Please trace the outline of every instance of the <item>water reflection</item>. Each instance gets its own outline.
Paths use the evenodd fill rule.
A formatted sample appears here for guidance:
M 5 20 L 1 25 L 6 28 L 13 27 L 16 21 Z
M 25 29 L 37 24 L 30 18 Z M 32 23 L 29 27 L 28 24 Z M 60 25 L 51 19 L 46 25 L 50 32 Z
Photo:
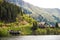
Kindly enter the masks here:
M 52 35 L 48 36 L 21 36 L 9 37 L 0 38 L 0 40 L 60 40 L 60 34 L 59 36 L 55 35 L 51 36 Z

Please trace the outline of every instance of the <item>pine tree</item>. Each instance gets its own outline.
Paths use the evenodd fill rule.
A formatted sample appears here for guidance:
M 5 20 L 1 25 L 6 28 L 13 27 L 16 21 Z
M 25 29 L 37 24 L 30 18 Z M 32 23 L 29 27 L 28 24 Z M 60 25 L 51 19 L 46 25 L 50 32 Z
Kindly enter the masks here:
M 20 10 L 18 6 L 17 6 L 4 1 L 1 5 L 0 3 L 0 20 L 7 22 L 11 22 L 16 21 L 17 14 L 21 11 Z
M 59 27 L 57 21 L 55 26 L 56 26 L 57 29 Z
M 34 20 L 32 29 L 34 32 L 37 28 L 37 22 L 35 21 Z

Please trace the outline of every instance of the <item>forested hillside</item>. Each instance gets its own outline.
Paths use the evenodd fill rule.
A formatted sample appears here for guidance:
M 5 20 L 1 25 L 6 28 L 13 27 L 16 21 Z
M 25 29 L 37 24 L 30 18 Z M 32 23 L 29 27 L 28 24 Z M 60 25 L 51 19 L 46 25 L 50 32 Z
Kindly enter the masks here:
M 0 3 L 0 9 L 1 7 L 0 14 L 0 19 L 1 21 L 10 22 L 15 21 L 18 13 L 19 13 L 21 9 L 17 6 L 12 4 L 10 4 L 4 1 L 1 5 Z
M 0 9 L 1 7 L 0 14 L 1 12 L 0 17 L 0 21 L 11 22 L 17 21 L 16 20 L 17 16 L 19 19 L 20 16 L 26 15 L 25 14 L 21 7 L 19 7 L 11 3 L 10 3 L 3 1 L 4 2 L 0 4 Z M 24 19 L 24 18 L 23 17 L 23 19 Z M 18 16 L 19 16 L 19 17 L 18 17 Z
M 44 8 L 38 7 L 26 2 L 23 0 L 6 0 L 7 2 L 15 4 L 22 7 L 23 8 L 24 8 L 26 13 L 29 14 L 31 12 L 32 12 L 30 16 L 36 20 L 40 22 L 44 21 L 45 22 L 50 25 L 53 25 L 54 26 L 56 22 L 60 22 L 60 9 L 56 8 Z

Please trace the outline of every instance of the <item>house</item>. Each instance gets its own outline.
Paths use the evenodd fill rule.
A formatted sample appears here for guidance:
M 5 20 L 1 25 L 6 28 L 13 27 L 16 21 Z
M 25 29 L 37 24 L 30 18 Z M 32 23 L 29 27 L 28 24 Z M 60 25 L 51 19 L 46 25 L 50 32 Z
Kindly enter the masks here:
M 55 25 L 49 25 L 50 28 L 55 28 Z
M 8 32 L 12 35 L 18 35 L 22 32 L 21 31 L 17 31 L 11 30 Z
M 60 23 L 58 23 L 58 27 L 60 27 Z
M 40 22 L 40 24 L 44 25 L 46 23 L 44 22 Z
M 40 22 L 39 24 L 38 22 L 38 27 L 41 28 L 45 28 L 45 22 Z
M 45 28 L 46 26 L 46 28 L 50 27 L 51 28 L 55 28 L 55 25 L 48 24 L 45 22 L 40 22 L 39 24 L 38 22 L 38 27 L 41 28 Z M 60 23 L 58 23 L 59 28 L 60 27 Z

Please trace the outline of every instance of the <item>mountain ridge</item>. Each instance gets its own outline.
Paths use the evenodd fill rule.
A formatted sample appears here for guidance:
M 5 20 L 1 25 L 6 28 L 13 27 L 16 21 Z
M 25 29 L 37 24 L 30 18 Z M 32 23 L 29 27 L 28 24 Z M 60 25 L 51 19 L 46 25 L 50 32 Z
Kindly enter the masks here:
M 17 5 L 23 7 L 21 8 L 26 9 L 24 11 L 28 14 L 33 18 L 37 20 L 38 21 L 42 22 L 42 21 L 46 22 L 50 24 L 53 23 L 53 24 L 57 22 L 60 22 L 60 15 L 59 17 L 60 13 L 60 9 L 56 8 L 50 9 L 52 8 L 41 8 L 28 3 L 23 1 L 24 0 L 16 0 L 18 1 L 14 0 L 16 1 L 12 0 L 8 1 L 10 0 L 6 0 L 7 2 L 13 3 Z M 10 1 L 11 1 L 12 2 L 10 2 Z M 29 13 L 30 13 L 31 14 L 29 14 Z

